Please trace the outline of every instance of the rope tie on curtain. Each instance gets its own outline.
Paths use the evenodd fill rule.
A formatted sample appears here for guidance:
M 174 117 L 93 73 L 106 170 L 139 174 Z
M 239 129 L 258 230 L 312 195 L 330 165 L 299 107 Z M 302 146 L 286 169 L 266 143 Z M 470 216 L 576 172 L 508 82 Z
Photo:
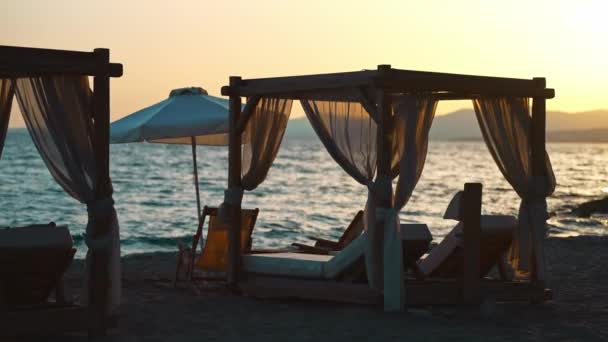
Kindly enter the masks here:
M 110 196 L 102 199 L 87 202 L 87 210 L 89 219 L 84 236 L 85 243 L 89 249 L 96 251 L 103 251 L 111 249 L 112 245 L 112 233 L 113 225 L 102 235 L 93 238 L 91 232 L 94 228 L 94 223 L 96 220 L 108 217 L 114 214 L 114 199 Z
M 222 222 L 226 223 L 230 222 L 231 214 L 229 208 L 239 207 L 242 202 L 244 191 L 243 187 L 228 187 L 224 192 L 224 202 L 219 206 L 218 211 L 218 217 Z
M 366 185 L 369 191 L 374 197 L 376 200 L 380 200 L 388 194 L 390 197 L 392 182 L 390 177 L 386 175 L 381 175 L 376 178 L 375 182 L 374 180 L 369 180 Z

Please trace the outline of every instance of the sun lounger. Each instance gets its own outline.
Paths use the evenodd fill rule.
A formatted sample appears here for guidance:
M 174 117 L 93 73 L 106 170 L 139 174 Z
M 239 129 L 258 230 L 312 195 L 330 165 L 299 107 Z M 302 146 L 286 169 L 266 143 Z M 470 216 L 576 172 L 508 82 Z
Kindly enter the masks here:
M 307 237 L 315 242 L 314 246 L 298 243 L 292 243 L 292 246 L 295 247 L 297 252 L 313 254 L 328 254 L 332 251 L 342 250 L 360 235 L 364 229 L 363 215 L 363 211 L 359 211 L 355 216 L 338 241 L 333 241 L 311 236 Z
M 342 250 L 328 255 L 297 253 L 256 254 L 243 255 L 243 271 L 253 274 L 307 279 L 330 280 L 340 280 L 358 266 L 362 265 L 364 256 L 364 250 L 367 238 L 365 231 L 355 239 Z M 405 245 L 404 265 L 412 264 L 426 252 L 432 238 L 425 224 L 403 224 L 402 229 L 402 240 Z
M 488 215 L 481 215 L 481 230 L 480 263 L 480 277 L 484 277 L 490 271 L 493 266 L 497 265 L 511 244 L 513 231 L 517 225 L 517 221 L 515 217 L 510 216 Z M 439 244 L 431 250 L 428 256 L 418 262 L 418 266 L 422 273 L 427 277 L 431 277 L 454 278 L 462 275 L 463 265 L 463 249 L 462 224 L 459 223 Z
M 11 308 L 26 307 L 47 304 L 49 297 L 53 291 L 59 292 L 56 301 L 62 303 L 66 301 L 62 296 L 62 276 L 72 261 L 75 251 L 70 233 L 66 226 L 58 226 L 54 224 L 5 229 L 0 230 L 0 306 Z
M 196 233 L 193 237 L 192 242 L 190 247 L 179 244 L 178 259 L 176 269 L 175 282 L 176 284 L 184 271 L 186 280 L 221 280 L 225 279 L 227 267 L 228 249 L 228 234 L 229 226 L 220 221 L 218 217 L 218 208 L 214 208 L 205 206 Z M 241 253 L 248 253 L 251 249 L 251 236 L 259 211 L 258 209 L 241 209 L 242 222 L 240 247 L 241 245 Z M 200 254 L 196 254 L 197 247 L 201 241 L 204 223 L 206 218 L 209 219 L 207 235 Z
M 464 249 L 463 226 L 460 215 L 460 206 L 461 196 L 459 192 L 451 201 L 444 216 L 445 219 L 452 219 L 460 221 L 441 242 L 430 251 L 429 255 L 419 261 L 417 266 L 425 277 L 455 278 L 461 276 L 463 272 Z M 479 266 L 479 276 L 484 278 L 495 264 L 502 268 L 503 255 L 511 245 L 513 233 L 517 226 L 517 220 L 514 216 L 498 215 L 481 215 L 480 220 L 481 236 Z

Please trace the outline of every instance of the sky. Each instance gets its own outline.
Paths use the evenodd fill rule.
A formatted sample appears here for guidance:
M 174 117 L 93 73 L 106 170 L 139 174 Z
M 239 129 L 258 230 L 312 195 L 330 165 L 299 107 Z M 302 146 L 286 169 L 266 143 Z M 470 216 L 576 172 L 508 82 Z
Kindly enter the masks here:
M 10 45 L 91 51 L 98 47 L 110 48 L 112 61 L 124 64 L 124 76 L 111 82 L 111 114 L 113 120 L 165 99 L 173 87 L 202 86 L 212 95 L 219 95 L 221 86 L 226 85 L 230 75 L 252 78 L 374 69 L 379 64 L 391 64 L 394 68 L 522 78 L 546 77 L 548 87 L 556 88 L 556 98 L 548 101 L 547 110 L 578 112 L 608 108 L 608 23 L 602 1 L 581 0 L 575 1 L 474 1 L 390 1 L 324 0 L 293 1 L 279 0 L 237 1 L 199 0 L 155 1 L 2 0 L 0 4 L 0 45 Z M 440 103 L 439 114 L 471 106 L 468 102 L 455 101 Z M 13 115 L 11 126 L 23 126 L 20 115 Z

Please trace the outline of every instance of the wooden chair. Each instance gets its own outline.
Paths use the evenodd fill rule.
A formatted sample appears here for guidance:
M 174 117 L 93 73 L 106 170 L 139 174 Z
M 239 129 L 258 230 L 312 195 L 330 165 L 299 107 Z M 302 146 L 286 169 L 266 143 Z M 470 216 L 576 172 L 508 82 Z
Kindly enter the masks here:
M 185 277 L 187 281 L 205 280 L 218 281 L 225 280 L 228 262 L 228 236 L 229 226 L 221 221 L 218 217 L 218 208 L 205 206 L 202 213 L 202 217 L 198 226 L 197 231 L 192 240 L 191 246 L 187 247 L 182 244 L 178 245 L 179 250 L 178 254 L 174 287 L 180 279 L 181 273 L 185 271 Z M 251 250 L 251 235 L 260 209 L 241 209 L 242 224 L 241 229 L 241 255 Z M 197 256 L 196 251 L 202 237 L 203 227 L 207 216 L 209 219 L 207 235 L 204 246 L 202 248 L 201 253 Z
M 355 216 L 338 241 L 332 241 L 312 236 L 308 236 L 308 238 L 316 242 L 313 246 L 299 243 L 292 243 L 292 246 L 296 248 L 296 252 L 327 255 L 331 252 L 342 250 L 358 237 L 359 237 L 364 229 L 363 211 L 359 211 Z

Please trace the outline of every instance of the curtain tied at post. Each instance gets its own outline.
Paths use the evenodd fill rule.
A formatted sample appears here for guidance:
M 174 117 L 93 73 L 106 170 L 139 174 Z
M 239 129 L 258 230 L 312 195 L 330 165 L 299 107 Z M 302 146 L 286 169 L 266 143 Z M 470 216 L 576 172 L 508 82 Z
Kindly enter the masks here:
M 387 202 L 392 201 L 392 182 L 390 177 L 386 175 L 381 175 L 376 178 L 376 180 L 374 181 L 369 180 L 366 184 L 369 192 L 369 196 L 373 198 L 377 203 L 384 200 Z
M 94 200 L 86 203 L 89 220 L 86 228 L 86 232 L 84 235 L 84 241 L 88 248 L 97 251 L 105 251 L 111 249 L 112 243 L 112 230 L 114 226 L 110 225 L 110 229 L 102 235 L 93 238 L 91 233 L 94 229 L 95 221 L 109 217 L 115 214 L 114 207 L 114 199 L 110 196 L 99 200 Z
M 530 259 L 532 250 L 532 236 L 535 230 L 540 230 L 540 235 L 544 237 L 547 232 L 546 221 L 549 217 L 547 213 L 547 203 L 546 199 L 547 189 L 547 178 L 543 177 L 531 177 L 527 187 L 527 193 L 520 194 L 521 200 L 518 216 L 519 221 L 513 245 L 510 254 L 510 260 L 521 274 L 525 274 L 530 271 L 531 261 Z
M 219 206 L 218 213 L 218 217 L 222 222 L 226 223 L 230 222 L 231 213 L 230 212 L 230 208 L 237 207 L 241 205 L 244 192 L 244 189 L 240 187 L 228 187 L 224 192 L 224 202 Z

